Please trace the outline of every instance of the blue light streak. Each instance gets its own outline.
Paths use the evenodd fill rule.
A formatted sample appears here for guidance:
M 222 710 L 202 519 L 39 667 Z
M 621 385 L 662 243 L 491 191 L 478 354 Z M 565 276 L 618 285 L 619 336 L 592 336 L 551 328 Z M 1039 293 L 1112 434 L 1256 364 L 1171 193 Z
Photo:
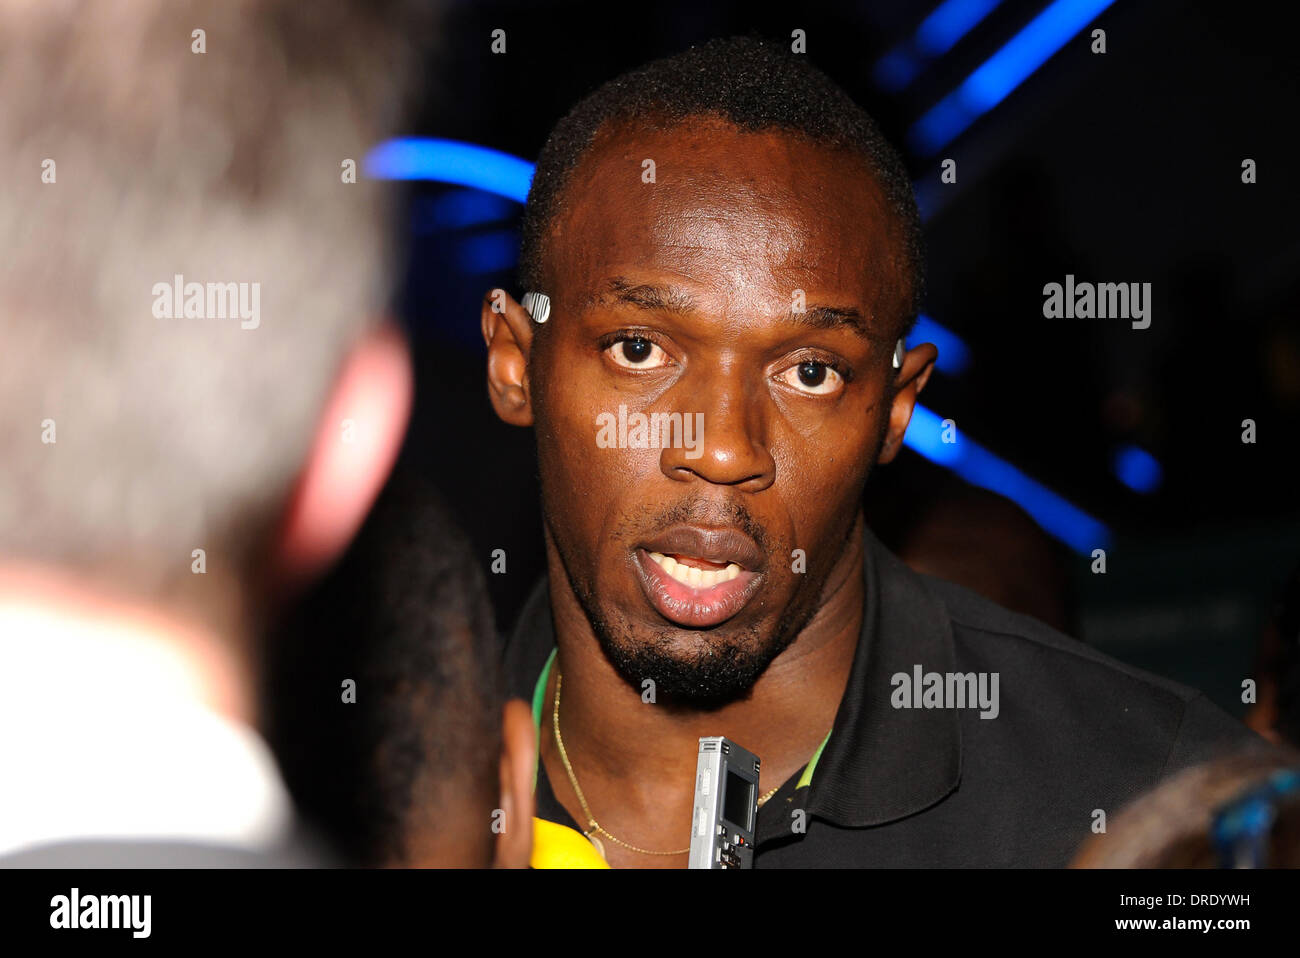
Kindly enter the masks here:
M 952 426 L 954 442 L 944 442 L 943 419 L 924 406 L 916 404 L 903 444 L 931 461 L 951 470 L 967 482 L 999 494 L 1017 503 L 1047 532 L 1065 543 L 1076 552 L 1087 555 L 1097 548 L 1106 548 L 1111 540 L 1111 532 L 1107 526 L 966 436 Z
M 1114 0 L 1056 0 L 979 67 L 956 89 L 935 105 L 914 124 L 908 135 L 909 144 L 919 155 L 930 156 L 945 146 L 968 128 L 975 120 L 998 104 L 1090 22 L 1112 4 Z

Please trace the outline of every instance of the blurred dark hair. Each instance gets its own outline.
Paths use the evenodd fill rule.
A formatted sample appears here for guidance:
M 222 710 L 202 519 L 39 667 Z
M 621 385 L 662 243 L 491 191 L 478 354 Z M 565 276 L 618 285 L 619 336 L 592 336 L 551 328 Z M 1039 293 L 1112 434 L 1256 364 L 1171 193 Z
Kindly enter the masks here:
M 483 809 L 483 822 L 497 800 L 503 694 L 498 644 L 481 568 L 435 491 L 407 474 L 392 478 L 357 538 L 340 563 L 291 614 L 268 643 L 267 732 L 299 810 L 353 862 L 364 865 L 407 864 L 410 837 L 446 828 L 459 832 L 460 816 L 475 803 Z M 355 704 L 343 702 L 343 683 L 355 680 Z M 490 829 L 483 827 L 485 845 L 490 843 Z
M 1102 868 L 1203 868 L 1230 867 L 1232 863 L 1217 846 L 1214 835 L 1216 824 L 1223 824 L 1220 815 L 1281 772 L 1300 771 L 1300 751 L 1259 746 L 1184 770 L 1123 809 L 1112 821 L 1107 832 L 1086 841 L 1075 864 L 1079 867 Z M 1300 868 L 1300 788 L 1267 802 L 1274 816 L 1270 826 L 1261 834 L 1259 843 L 1268 867 Z

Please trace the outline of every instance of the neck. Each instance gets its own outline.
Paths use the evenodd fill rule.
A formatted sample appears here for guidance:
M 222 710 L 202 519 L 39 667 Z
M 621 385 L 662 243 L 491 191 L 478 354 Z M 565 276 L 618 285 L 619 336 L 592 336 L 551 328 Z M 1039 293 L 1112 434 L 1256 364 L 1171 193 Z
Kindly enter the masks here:
M 806 764 L 831 728 L 848 680 L 861 629 L 864 591 L 861 514 L 843 552 L 825 582 L 816 613 L 786 650 L 774 659 L 745 698 L 710 711 L 651 705 L 615 671 L 603 652 L 549 541 L 552 601 L 558 649 L 556 666 L 547 688 L 542 729 L 542 757 L 557 796 L 584 828 L 587 823 L 555 746 L 552 724 L 556 672 L 562 675 L 561 728 L 564 744 L 581 788 L 597 821 L 624 840 L 649 848 L 677 848 L 689 843 L 689 821 L 699 737 L 722 734 L 758 755 L 763 760 L 759 794 L 770 792 Z M 659 831 L 646 825 L 656 820 L 671 823 Z M 630 860 L 642 865 L 655 863 L 635 854 Z
M 49 656 L 56 648 L 61 656 L 58 676 L 38 672 L 27 686 L 27 692 L 52 699 L 77 694 L 77 688 L 115 689 L 121 695 L 154 698 L 174 697 L 196 702 L 229 719 L 252 727 L 257 719 L 253 690 L 253 668 L 240 642 L 203 624 L 199 616 L 187 615 L 183 610 L 164 611 L 64 571 L 32 567 L 4 566 L 0 568 L 0 659 L 10 662 L 22 682 L 22 663 Z

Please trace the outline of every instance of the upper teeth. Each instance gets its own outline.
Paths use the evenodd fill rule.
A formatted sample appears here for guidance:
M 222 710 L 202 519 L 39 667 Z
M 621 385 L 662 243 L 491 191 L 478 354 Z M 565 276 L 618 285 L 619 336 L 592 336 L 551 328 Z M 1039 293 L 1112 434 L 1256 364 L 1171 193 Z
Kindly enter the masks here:
M 651 557 L 666 573 L 677 581 L 695 588 L 709 588 L 721 582 L 732 580 L 739 576 L 741 569 L 735 562 L 730 563 L 722 570 L 705 570 L 680 563 L 673 557 L 650 551 Z

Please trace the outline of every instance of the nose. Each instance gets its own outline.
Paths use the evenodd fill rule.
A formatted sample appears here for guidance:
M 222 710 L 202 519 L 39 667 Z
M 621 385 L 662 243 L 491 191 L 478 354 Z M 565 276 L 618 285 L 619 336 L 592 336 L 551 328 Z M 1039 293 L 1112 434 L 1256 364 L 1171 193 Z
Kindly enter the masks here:
M 725 373 L 711 372 L 705 382 L 680 403 L 684 429 L 689 421 L 690 431 L 684 433 L 685 442 L 668 444 L 661 454 L 661 470 L 669 478 L 678 481 L 701 479 L 712 484 L 731 486 L 746 492 L 760 492 L 769 487 L 775 479 L 775 461 L 767 446 L 762 386 L 734 370 Z

